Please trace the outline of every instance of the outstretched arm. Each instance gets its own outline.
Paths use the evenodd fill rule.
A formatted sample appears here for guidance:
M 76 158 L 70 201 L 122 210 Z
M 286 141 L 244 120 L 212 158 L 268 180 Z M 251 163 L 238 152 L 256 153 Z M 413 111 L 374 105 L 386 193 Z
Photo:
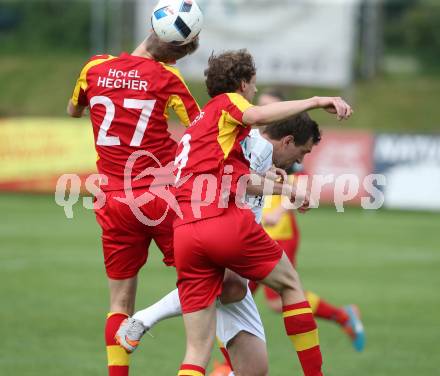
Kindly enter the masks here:
M 285 101 L 272 103 L 262 106 L 253 106 L 244 111 L 243 116 L 243 122 L 250 125 L 263 126 L 275 122 L 280 121 L 303 112 L 315 109 L 321 108 L 330 113 L 337 115 L 338 120 L 348 119 L 353 112 L 352 108 L 340 97 L 315 97 L 303 100 Z

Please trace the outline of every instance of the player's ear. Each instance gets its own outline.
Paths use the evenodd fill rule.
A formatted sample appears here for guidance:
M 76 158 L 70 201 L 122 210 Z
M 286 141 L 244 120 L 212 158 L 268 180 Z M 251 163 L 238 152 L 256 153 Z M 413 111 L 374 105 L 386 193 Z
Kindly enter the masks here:
M 240 91 L 244 92 L 246 90 L 247 86 L 248 83 L 244 80 L 243 79 L 240 83 Z
M 292 135 L 288 135 L 283 138 L 283 144 L 286 146 L 291 146 L 289 145 L 294 144 L 294 136 Z

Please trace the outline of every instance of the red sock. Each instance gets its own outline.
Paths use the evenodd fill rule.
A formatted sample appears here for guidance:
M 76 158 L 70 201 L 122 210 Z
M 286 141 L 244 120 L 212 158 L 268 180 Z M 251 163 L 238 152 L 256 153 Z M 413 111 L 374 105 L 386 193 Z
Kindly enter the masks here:
M 205 374 L 205 369 L 199 366 L 190 364 L 181 364 L 181 366 L 178 373 L 178 376 L 204 376 Z
M 128 376 L 129 372 L 129 356 L 123 348 L 116 343 L 114 337 L 122 321 L 128 317 L 128 315 L 121 313 L 109 313 L 107 317 L 105 329 L 105 340 L 107 352 L 108 366 L 108 376 Z
M 220 350 L 224 356 L 225 362 L 231 369 L 232 371 L 233 369 L 229 355 L 226 348 L 222 346 L 220 346 Z
M 310 291 L 306 291 L 306 297 L 310 304 L 312 308 L 313 314 L 317 317 L 337 322 L 341 325 L 345 325 L 349 321 L 349 317 L 347 313 L 342 309 L 338 307 L 332 305 L 325 301 L 315 293 Z
M 320 299 L 315 315 L 318 317 L 323 318 L 330 320 L 335 321 L 342 325 L 346 324 L 349 320 L 349 316 L 345 311 L 340 308 L 333 306 L 325 301 Z
M 289 336 L 296 350 L 305 376 L 322 376 L 322 357 L 319 345 L 318 331 L 316 323 L 313 317 L 312 311 L 308 302 L 304 301 L 296 304 L 288 305 L 283 307 L 283 317 L 287 335 Z

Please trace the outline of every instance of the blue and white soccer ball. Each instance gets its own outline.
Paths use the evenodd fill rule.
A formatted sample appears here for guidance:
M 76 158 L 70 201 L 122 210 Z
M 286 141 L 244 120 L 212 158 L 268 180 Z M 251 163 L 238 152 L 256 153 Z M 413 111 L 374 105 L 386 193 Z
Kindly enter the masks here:
M 197 37 L 201 30 L 203 23 L 203 15 L 196 1 L 192 0 L 160 0 L 154 9 L 151 18 L 151 23 L 154 31 L 162 41 L 179 45 L 183 45 L 189 43 Z

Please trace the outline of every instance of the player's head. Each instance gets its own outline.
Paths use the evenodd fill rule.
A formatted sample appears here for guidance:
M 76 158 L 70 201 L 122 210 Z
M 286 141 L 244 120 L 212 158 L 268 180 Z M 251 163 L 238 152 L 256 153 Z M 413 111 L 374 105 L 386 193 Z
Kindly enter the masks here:
M 287 99 L 286 98 L 282 90 L 274 87 L 275 88 L 268 88 L 262 91 L 258 98 L 258 100 L 257 104 L 261 106 L 281 101 L 285 101 Z
M 256 94 L 256 68 L 251 54 L 244 49 L 233 51 L 227 51 L 218 55 L 212 54 L 208 61 L 208 67 L 205 71 L 206 83 L 208 94 L 212 97 L 225 93 L 237 92 L 245 97 L 250 102 Z
M 166 63 L 173 63 L 187 55 L 191 54 L 196 51 L 199 45 L 199 41 L 198 37 L 193 40 L 189 43 L 184 45 L 176 45 L 171 43 L 167 43 L 160 40 L 156 34 L 153 31 L 148 37 L 146 41 L 146 49 L 152 56 L 155 60 L 160 61 Z
M 275 166 L 286 169 L 293 165 L 293 163 L 302 163 L 304 156 L 312 151 L 313 147 L 321 141 L 321 133 L 318 124 L 310 118 L 310 116 L 305 112 L 298 115 L 291 117 L 286 120 L 271 124 L 265 127 L 263 134 L 273 145 L 273 158 Z

